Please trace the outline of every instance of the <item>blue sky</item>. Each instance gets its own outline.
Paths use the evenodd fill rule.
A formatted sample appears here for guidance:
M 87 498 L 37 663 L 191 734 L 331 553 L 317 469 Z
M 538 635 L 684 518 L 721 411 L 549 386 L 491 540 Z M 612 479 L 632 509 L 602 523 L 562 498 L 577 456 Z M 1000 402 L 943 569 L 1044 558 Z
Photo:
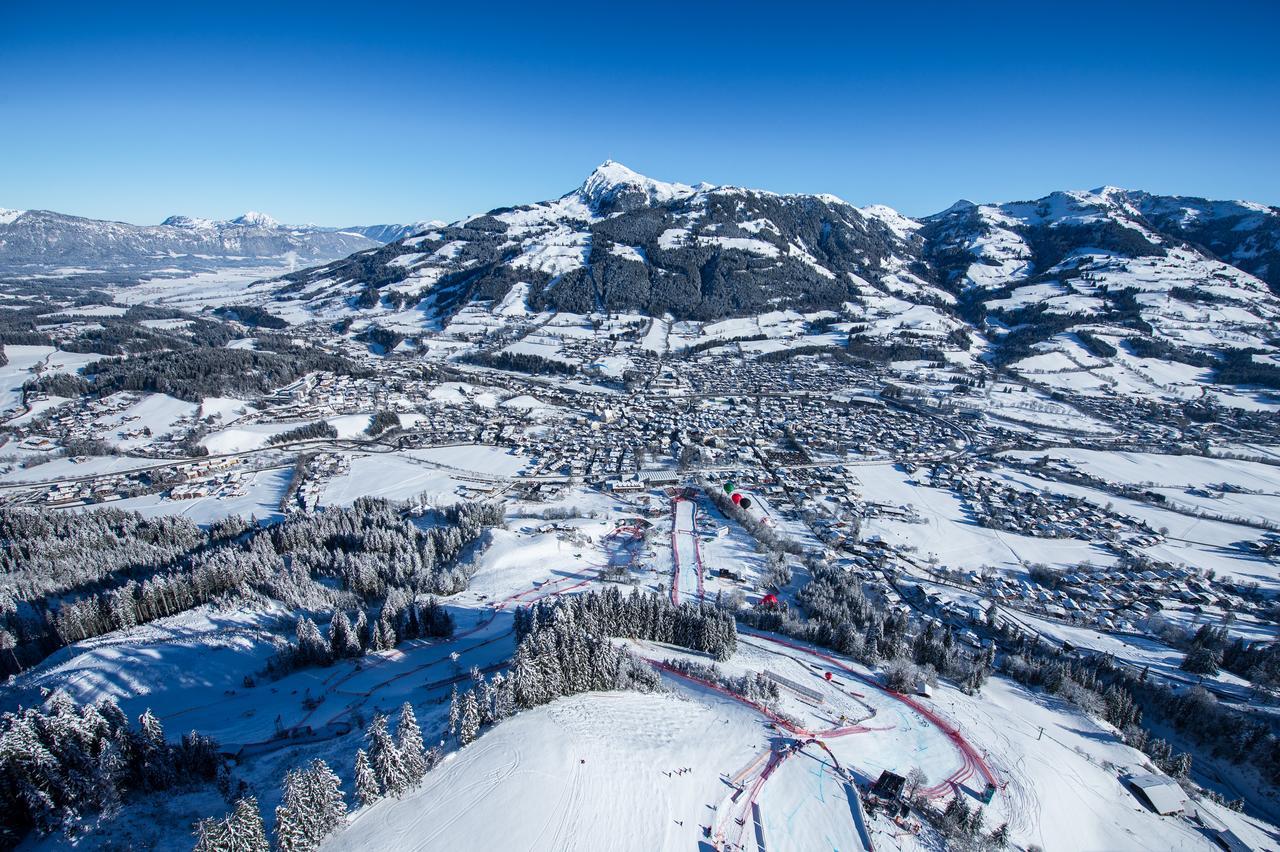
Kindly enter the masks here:
M 1007 200 L 1105 184 L 1280 204 L 1280 51 L 1280 3 L 1058 2 L 765 4 L 739 3 L 552 4 L 454 3 L 241 4 L 229 1 L 204 4 L 3 4 L 0 16 L 0 208 L 44 208 L 144 224 L 177 213 L 225 218 L 255 208 L 284 221 L 346 224 L 456 217 L 494 207 L 555 197 L 575 187 L 597 163 L 609 157 L 659 179 L 739 184 L 784 192 L 832 192 L 856 204 L 886 203 L 914 216 L 935 212 L 958 199 Z

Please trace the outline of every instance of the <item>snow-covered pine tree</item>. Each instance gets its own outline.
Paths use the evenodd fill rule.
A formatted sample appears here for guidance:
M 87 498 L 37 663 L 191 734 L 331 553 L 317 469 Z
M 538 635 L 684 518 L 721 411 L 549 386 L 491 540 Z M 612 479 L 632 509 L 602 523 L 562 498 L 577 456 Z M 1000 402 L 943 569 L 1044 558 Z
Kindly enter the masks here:
M 376 777 L 380 786 L 388 796 L 397 797 L 406 789 L 407 781 L 404 765 L 396 745 L 387 729 L 387 721 L 385 716 L 378 714 L 374 718 L 366 735 L 369 741 L 369 758 Z
M 359 610 L 354 624 L 353 631 L 357 642 L 362 652 L 370 651 L 371 633 L 367 615 L 363 609 Z
M 298 654 L 301 661 L 306 664 L 314 664 L 327 665 L 332 659 L 328 642 L 325 641 L 315 623 L 309 618 L 305 616 L 297 622 L 296 635 L 298 646 Z
M 489 713 L 494 722 L 507 718 L 513 711 L 513 704 L 510 681 L 501 671 L 494 675 L 489 687 L 490 706 Z
M 314 848 L 309 842 L 304 824 L 304 816 L 296 812 L 285 804 L 279 804 L 275 811 L 275 845 L 278 852 L 309 852 Z M 290 783 L 291 772 L 285 779 L 286 789 Z
M 518 645 L 513 663 L 511 680 L 513 696 L 516 708 L 527 709 L 544 703 L 545 689 L 538 664 L 527 638 Z
M 362 748 L 357 750 L 355 762 L 355 783 L 357 797 L 360 805 L 366 807 L 374 803 L 382 797 L 382 791 L 365 750 Z
M 238 801 L 229 821 L 231 844 L 229 848 L 234 852 L 270 852 L 258 800 L 252 796 L 248 796 Z
M 474 691 L 469 690 L 462 695 L 462 705 L 459 723 L 459 741 L 464 746 L 473 741 L 479 733 L 480 723 L 480 714 L 477 700 Z
M 461 700 L 456 683 L 451 688 L 450 704 L 448 713 L 447 730 L 450 735 L 456 735 L 461 714 Z
M 534 642 L 534 655 L 542 686 L 542 704 L 565 694 L 563 670 L 552 629 L 544 628 L 530 635 Z
M 195 831 L 197 839 L 193 852 L 270 852 L 257 798 L 247 796 L 238 800 L 232 813 L 224 819 L 209 818 L 197 822 Z
M 152 789 L 165 789 L 172 784 L 174 777 L 172 754 L 166 741 L 161 723 L 148 708 L 139 718 L 140 730 L 134 740 L 133 756 L 136 763 L 136 770 L 144 785 Z
M 496 720 L 493 710 L 493 691 L 490 684 L 476 667 L 472 667 L 472 675 L 482 724 L 491 724 Z
M 337 611 L 330 622 L 329 634 L 330 652 L 335 659 L 359 656 L 361 650 L 357 639 L 345 612 Z
M 426 759 L 421 731 L 410 703 L 406 701 L 401 708 L 396 734 L 396 742 L 399 749 L 409 785 L 416 784 L 423 776 L 427 770 Z
M 317 847 L 321 841 L 344 823 L 347 815 L 346 801 L 342 792 L 340 779 L 323 760 L 317 758 L 310 764 L 305 777 L 305 789 L 309 813 L 308 830 Z
M 375 629 L 379 633 L 378 643 L 381 650 L 389 650 L 395 648 L 398 642 L 398 637 L 389 615 L 384 610 L 384 613 Z

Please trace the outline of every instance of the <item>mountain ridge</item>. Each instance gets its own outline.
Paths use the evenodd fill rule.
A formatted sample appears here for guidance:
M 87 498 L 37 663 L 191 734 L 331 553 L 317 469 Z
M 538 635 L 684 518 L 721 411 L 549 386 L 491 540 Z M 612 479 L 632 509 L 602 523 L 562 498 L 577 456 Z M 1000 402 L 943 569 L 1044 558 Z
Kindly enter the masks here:
M 252 211 L 227 221 L 180 215 L 170 216 L 157 225 L 142 225 L 89 218 L 45 210 L 0 210 L 0 273 L 33 277 L 50 274 L 64 274 L 65 268 L 125 277 L 163 269 L 202 271 L 263 262 L 317 264 L 407 236 L 433 224 L 427 222 L 334 228 L 311 225 L 283 225 L 265 214 Z
M 849 324 L 860 352 L 930 352 L 1047 372 L 1081 370 L 1104 384 L 1117 380 L 1098 369 L 1155 355 L 1181 371 L 1175 380 L 1192 387 L 1229 363 L 1275 382 L 1280 276 L 1280 210 L 1249 202 L 1217 202 L 1116 188 L 1058 191 L 1034 200 L 997 203 L 959 202 L 929 217 L 910 218 L 884 205 L 854 206 L 830 194 L 782 194 L 739 187 L 663 183 L 607 160 L 572 191 L 554 200 L 497 209 L 267 282 L 277 304 L 288 303 L 291 318 L 394 326 L 400 335 L 423 329 L 464 329 L 459 319 L 491 314 L 501 323 L 536 323 L 549 314 L 628 314 L 704 323 L 788 310 L 807 316 L 826 312 Z

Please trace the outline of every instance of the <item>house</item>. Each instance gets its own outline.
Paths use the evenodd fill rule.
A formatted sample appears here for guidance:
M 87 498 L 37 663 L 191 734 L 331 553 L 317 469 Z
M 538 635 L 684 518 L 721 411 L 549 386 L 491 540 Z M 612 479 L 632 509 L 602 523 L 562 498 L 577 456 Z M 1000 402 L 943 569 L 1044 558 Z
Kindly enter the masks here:
M 870 790 L 871 794 L 886 800 L 895 801 L 902 795 L 906 782 L 904 777 L 885 769 Z
M 1158 814 L 1169 815 L 1182 813 L 1187 805 L 1187 795 L 1172 778 L 1150 774 L 1130 775 L 1126 782 L 1137 798 Z

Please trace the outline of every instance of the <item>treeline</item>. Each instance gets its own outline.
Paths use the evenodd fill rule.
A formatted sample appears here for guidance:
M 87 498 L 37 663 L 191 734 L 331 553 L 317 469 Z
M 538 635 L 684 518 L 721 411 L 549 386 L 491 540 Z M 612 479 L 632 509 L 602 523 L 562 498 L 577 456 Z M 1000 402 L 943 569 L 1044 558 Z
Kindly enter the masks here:
M 0 723 L 0 846 L 10 848 L 31 830 L 44 834 L 62 830 L 72 842 L 88 819 L 99 814 L 111 818 L 120 810 L 122 797 L 128 791 L 160 791 L 197 780 L 212 781 L 223 763 L 216 741 L 192 731 L 176 745 L 166 742 L 160 721 L 148 709 L 133 727 L 112 698 L 79 707 L 65 692 L 55 691 L 47 699 L 47 710 L 32 708 L 3 714 Z
M 593 635 L 631 638 L 679 645 L 724 660 L 732 656 L 737 647 L 737 635 L 733 615 L 708 605 L 686 602 L 677 606 L 658 594 L 642 594 L 636 588 L 625 598 L 615 586 L 603 590 L 539 603 L 516 611 L 515 629 L 518 640 L 551 622 L 564 621 L 580 625 Z
M 664 665 L 681 673 L 713 684 L 725 690 L 743 697 L 757 704 L 772 708 L 780 699 L 780 690 L 776 682 L 757 672 L 750 672 L 735 676 L 725 674 L 718 666 L 687 659 L 666 659 Z
M 78 374 L 57 372 L 46 374 L 27 380 L 23 385 L 24 395 L 32 391 L 38 391 L 54 396 L 68 398 L 75 398 L 91 392 L 92 388 L 90 382 Z
M 11 344 L 56 346 L 65 351 L 116 356 L 206 347 L 218 349 L 237 336 L 235 331 L 224 323 L 185 314 L 180 311 L 133 305 L 121 316 L 58 313 L 57 305 L 46 304 L 9 311 L 0 320 L 0 341 Z M 181 320 L 169 326 L 148 326 L 141 323 L 151 320 Z
M 1212 354 L 1174 345 L 1160 339 L 1149 336 L 1133 336 L 1125 339 L 1125 344 L 1134 355 L 1144 358 L 1151 358 L 1190 365 L 1203 368 L 1209 368 L 1217 365 L 1217 360 Z
M 307 424 L 272 435 L 267 441 L 267 445 L 276 445 L 308 440 L 327 439 L 336 439 L 338 435 L 337 428 L 327 421 L 323 420 Z
M 389 353 L 393 350 L 405 339 L 404 335 L 390 329 L 374 325 L 370 325 L 354 337 L 356 339 L 380 347 L 383 353 Z M 390 295 L 403 298 L 404 294 L 396 292 Z M 398 309 L 400 305 L 394 305 Z
M 453 635 L 455 624 L 453 617 L 431 596 L 422 604 L 398 588 L 394 588 L 388 594 L 381 606 L 358 610 L 354 624 L 345 611 L 338 610 L 330 620 L 327 637 L 323 636 L 315 622 L 305 615 L 296 623 L 295 638 L 268 660 L 267 672 L 274 676 L 280 676 L 296 669 L 312 665 L 327 666 L 340 659 L 358 658 L 368 653 L 392 649 L 405 640 L 419 638 L 447 638 Z
M 76 514 L 45 509 L 0 507 L 0 615 L 13 611 L 19 602 L 34 602 L 46 596 L 60 596 L 75 590 L 88 590 L 101 580 L 111 581 L 118 572 L 131 577 L 135 569 L 162 566 L 207 544 L 241 533 L 244 521 L 215 524 L 206 532 L 185 516 L 159 516 L 149 519 L 138 513 L 110 507 Z
M 1165 771 L 1178 777 L 1186 777 L 1192 762 L 1191 754 L 1175 753 L 1169 744 L 1143 726 L 1143 721 L 1153 721 L 1173 729 L 1218 758 L 1237 764 L 1251 764 L 1269 784 L 1280 783 L 1280 742 L 1268 722 L 1221 704 L 1200 686 L 1177 690 L 1151 678 L 1145 670 L 1138 673 L 1117 665 L 1108 654 L 1072 658 L 1034 638 L 1016 633 L 1006 623 L 1001 626 L 999 637 L 1006 654 L 1000 666 L 1005 673 L 1027 685 L 1038 686 L 1117 726 L 1128 744 L 1145 752 Z
M 1238 385 L 1256 385 L 1274 390 L 1280 388 L 1280 367 L 1273 363 L 1255 361 L 1252 356 L 1259 350 L 1240 349 L 1222 351 L 1222 362 L 1216 369 L 1214 379 L 1218 383 Z
M 288 322 L 270 313 L 261 307 L 252 305 L 230 305 L 216 308 L 213 313 L 217 316 L 239 322 L 245 325 L 278 330 L 288 328 Z
M 1280 686 L 1280 642 L 1274 641 L 1249 642 L 1240 637 L 1232 639 L 1228 628 L 1205 624 L 1184 644 L 1187 649 L 1181 669 L 1195 674 L 1216 675 L 1220 669 L 1225 669 L 1249 681 L 1260 689 L 1273 690 Z
M 210 396 L 248 396 L 261 395 L 288 384 L 311 372 L 328 372 L 341 375 L 365 375 L 364 371 L 345 358 L 315 349 L 301 349 L 285 354 L 267 351 L 218 348 L 201 348 L 183 352 L 169 351 L 142 354 L 128 358 L 100 360 L 87 365 L 82 372 L 92 378 L 92 390 L 101 396 L 125 390 L 164 393 L 193 403 Z
M 1081 330 L 1076 330 L 1075 335 L 1087 352 L 1097 358 L 1106 359 L 1116 356 L 1119 352 L 1114 345 L 1087 331 Z
M 801 618 L 788 609 L 755 608 L 738 614 L 743 622 L 758 629 L 777 632 L 834 650 L 870 666 L 884 663 L 889 687 L 900 692 L 913 687 L 918 679 L 930 680 L 934 672 L 952 679 L 968 693 L 979 691 L 994 665 L 994 648 L 971 653 L 955 642 L 951 629 L 928 621 L 919 633 L 913 635 L 905 612 L 890 610 L 867 597 L 857 576 L 838 567 L 815 563 L 810 565 L 811 579 L 795 595 L 807 618 Z
M 450 705 L 448 731 L 464 746 L 475 740 L 483 726 L 495 724 L 516 712 L 545 704 L 564 696 L 588 692 L 626 689 L 649 692 L 658 688 L 660 679 L 654 670 L 628 650 L 614 645 L 607 637 L 594 633 L 568 618 L 534 625 L 519 642 L 508 675 L 498 672 L 487 680 L 477 668 L 472 670 L 473 685 L 465 691 L 454 690 Z
M 500 505 L 463 502 L 435 514 L 429 527 L 405 518 L 400 505 L 376 498 L 360 498 L 350 507 L 295 517 L 264 529 L 235 517 L 204 530 L 184 519 L 168 517 L 148 521 L 135 513 L 105 510 L 73 515 L 34 509 L 0 509 L 0 564 L 6 580 L 0 603 L 0 650 L 0 671 L 11 673 L 33 664 L 63 645 L 166 617 L 224 598 L 264 594 L 293 608 L 351 610 L 379 601 L 394 601 L 396 589 L 411 599 L 420 594 L 453 594 L 466 588 L 469 568 L 456 564 L 460 554 L 488 528 L 504 522 Z M 404 607 L 392 607 L 395 618 L 404 614 Z M 396 636 L 406 629 L 397 622 Z
M 725 338 L 707 340 L 689 346 L 681 350 L 680 354 L 687 357 L 721 346 L 747 342 L 767 340 L 769 335 L 762 333 L 743 335 Z
M 577 367 L 572 364 L 529 353 L 516 353 L 503 351 L 474 353 L 463 358 L 464 362 L 495 369 L 519 372 L 536 375 L 573 375 L 577 373 Z
M 756 356 L 754 360 L 761 363 L 777 363 L 804 356 L 824 356 L 837 359 L 847 360 L 849 356 L 845 351 L 823 344 L 814 344 L 804 346 L 784 348 L 768 352 L 764 352 Z
M 879 339 L 860 335 L 850 335 L 846 344 L 845 351 L 850 356 L 878 363 L 919 360 L 942 364 L 946 363 L 945 354 L 936 346 L 908 344 L 899 342 L 885 343 Z
M 397 413 L 390 411 L 378 411 L 372 416 L 369 424 L 365 431 L 368 436 L 375 437 L 389 430 L 397 429 L 401 427 L 401 422 Z

